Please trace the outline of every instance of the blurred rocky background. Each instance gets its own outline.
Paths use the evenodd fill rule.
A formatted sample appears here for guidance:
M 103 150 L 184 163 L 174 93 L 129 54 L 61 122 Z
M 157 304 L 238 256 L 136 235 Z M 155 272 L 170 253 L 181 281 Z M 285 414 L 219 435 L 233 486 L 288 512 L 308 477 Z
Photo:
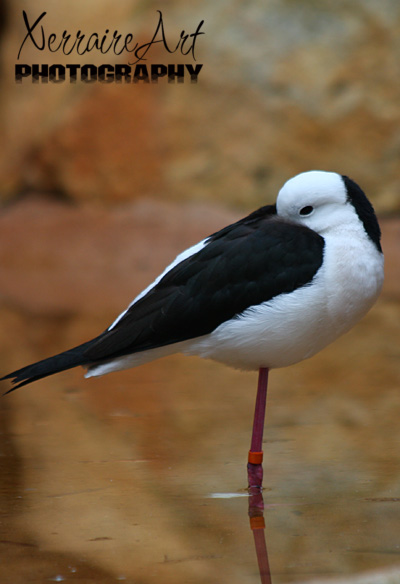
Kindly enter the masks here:
M 400 209 L 398 158 L 400 154 L 400 4 L 395 0 L 341 0 L 334 2 L 279 0 L 237 2 L 230 0 L 184 2 L 179 0 L 165 2 L 124 0 L 42 2 L 39 8 L 35 2 L 2 0 L 1 66 L 1 130 L 0 195 L 5 201 L 27 191 L 54 193 L 79 202 L 94 201 L 109 204 L 128 202 L 142 196 L 154 196 L 169 200 L 211 200 L 248 209 L 274 199 L 282 183 L 295 173 L 313 168 L 335 170 L 351 176 L 365 188 L 380 210 Z M 14 66 L 26 31 L 21 12 L 25 9 L 32 24 L 44 10 L 48 13 L 41 22 L 47 39 L 52 32 L 61 35 L 63 30 L 103 34 L 105 30 L 133 33 L 138 42 L 149 42 L 155 31 L 158 9 L 162 8 L 167 42 L 174 47 L 182 29 L 192 34 L 202 19 L 204 35 L 197 39 L 196 58 L 203 66 L 198 83 L 168 84 L 164 78 L 157 84 L 48 83 L 14 82 Z M 92 52 L 82 57 L 38 50 L 29 40 L 24 46 L 18 63 L 82 63 L 127 62 L 126 53 L 118 58 L 110 51 L 104 56 Z M 182 63 L 182 54 L 169 55 L 161 45 L 150 48 L 149 63 Z
M 389 568 L 400 562 L 398 547 L 400 463 L 399 447 L 400 321 L 400 4 L 395 0 L 294 1 L 172 0 L 67 1 L 0 0 L 0 374 L 96 336 L 180 250 L 258 206 L 274 201 L 281 184 L 297 172 L 317 168 L 348 174 L 364 188 L 379 213 L 386 259 L 386 280 L 379 304 L 350 334 L 310 361 L 272 374 L 267 426 L 268 494 L 273 500 L 269 523 L 270 563 L 278 572 L 274 583 L 305 580 L 314 568 L 321 577 Z M 190 502 L 191 495 L 246 487 L 244 469 L 255 390 L 255 377 L 194 359 L 175 357 L 139 369 L 96 380 L 84 381 L 79 370 L 54 377 L 3 399 L 0 405 L 1 441 L 0 542 L 8 554 L 0 569 L 3 581 L 27 582 L 23 559 L 29 557 L 29 569 L 47 581 L 75 565 L 83 581 L 113 581 L 121 571 L 142 582 L 254 582 L 238 559 L 251 534 L 238 535 L 242 509 Z M 44 33 L 121 31 L 147 43 L 154 33 L 162 9 L 167 41 L 174 46 L 182 29 L 192 33 L 203 19 L 203 34 L 196 43 L 196 62 L 203 65 L 197 84 L 185 83 L 89 84 L 15 82 L 14 67 L 26 31 L 21 10 L 33 21 L 45 10 Z M 126 63 L 128 59 L 90 53 L 83 58 L 37 50 L 31 43 L 24 44 L 20 63 Z M 193 61 L 155 46 L 149 51 L 149 64 Z M 296 500 L 316 503 L 318 508 L 285 509 Z M 176 502 L 183 493 L 185 503 L 180 511 Z M 132 564 L 132 541 L 136 555 Z

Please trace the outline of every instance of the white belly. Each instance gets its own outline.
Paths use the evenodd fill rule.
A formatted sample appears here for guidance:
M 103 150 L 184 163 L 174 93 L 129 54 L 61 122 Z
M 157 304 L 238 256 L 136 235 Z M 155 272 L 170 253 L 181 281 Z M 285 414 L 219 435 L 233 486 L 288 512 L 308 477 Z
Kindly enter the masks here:
M 275 368 L 288 366 L 312 356 L 354 326 L 369 310 L 378 296 L 383 282 L 383 255 L 378 252 L 372 243 L 354 241 L 350 245 L 343 245 L 341 237 L 333 237 L 327 241 L 323 265 L 310 285 L 305 286 L 291 293 L 279 296 L 261 305 L 246 310 L 241 317 L 222 324 L 212 334 L 191 341 L 183 352 L 210 358 L 241 369 L 257 369 L 261 367 Z
M 250 370 L 262 367 L 276 368 L 288 366 L 312 356 L 354 326 L 369 310 L 378 296 L 383 282 L 383 256 L 366 236 L 348 238 L 339 233 L 326 239 L 323 265 L 310 284 L 288 294 L 283 294 L 261 305 L 247 309 L 241 317 L 230 320 L 216 328 L 212 333 L 199 338 L 125 356 L 90 368 L 86 376 L 95 376 L 140 365 L 161 357 L 178 352 L 212 359 L 237 368 Z

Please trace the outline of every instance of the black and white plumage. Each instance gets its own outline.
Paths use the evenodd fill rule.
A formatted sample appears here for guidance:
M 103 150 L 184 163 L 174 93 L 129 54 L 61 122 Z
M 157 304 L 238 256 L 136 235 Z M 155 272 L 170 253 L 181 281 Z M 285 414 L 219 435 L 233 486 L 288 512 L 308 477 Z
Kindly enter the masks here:
M 87 368 L 86 377 L 95 376 L 135 366 L 175 352 L 209 358 L 243 369 L 275 368 L 291 365 L 313 355 L 347 331 L 370 309 L 379 294 L 383 280 L 383 256 L 380 244 L 380 229 L 372 206 L 360 188 L 348 178 L 332 172 L 312 171 L 303 173 L 289 180 L 280 191 L 275 205 L 265 206 L 237 222 L 226 227 L 180 254 L 164 272 L 130 304 L 108 329 L 94 339 L 70 350 L 18 370 L 4 377 L 12 379 L 16 385 L 13 389 L 57 372 L 81 365 Z

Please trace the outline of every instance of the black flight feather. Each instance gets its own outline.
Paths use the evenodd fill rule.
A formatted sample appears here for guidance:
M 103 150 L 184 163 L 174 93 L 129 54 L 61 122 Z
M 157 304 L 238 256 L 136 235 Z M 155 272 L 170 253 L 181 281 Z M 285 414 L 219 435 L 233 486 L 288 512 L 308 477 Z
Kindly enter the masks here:
M 288 293 L 310 282 L 322 264 L 324 241 L 322 237 L 306 227 L 284 221 L 274 214 L 274 207 L 266 207 L 210 236 L 205 247 L 173 268 L 143 297 L 133 304 L 117 324 L 98 338 L 85 352 L 85 356 L 92 362 L 108 360 L 133 353 L 160 347 L 211 333 L 222 323 L 238 316 L 251 306 L 257 305 L 283 293 Z
M 159 282 L 129 308 L 119 321 L 96 338 L 70 350 L 18 370 L 4 377 L 18 384 L 14 389 L 49 375 L 80 365 L 91 367 L 125 355 L 164 346 L 209 334 L 224 322 L 237 317 L 248 308 L 265 302 L 282 293 L 289 293 L 302 286 L 309 284 L 322 264 L 324 241 L 322 237 L 306 227 L 282 220 L 276 214 L 276 205 L 264 207 L 211 235 L 202 249 L 170 269 Z
M 96 338 L 71 349 L 51 357 L 42 360 L 17 370 L 1 378 L 0 381 L 12 378 L 13 384 L 19 384 L 14 386 L 3 395 L 5 395 L 22 386 L 45 377 L 77 366 L 86 364 L 86 360 L 82 357 L 86 348 L 97 340 Z

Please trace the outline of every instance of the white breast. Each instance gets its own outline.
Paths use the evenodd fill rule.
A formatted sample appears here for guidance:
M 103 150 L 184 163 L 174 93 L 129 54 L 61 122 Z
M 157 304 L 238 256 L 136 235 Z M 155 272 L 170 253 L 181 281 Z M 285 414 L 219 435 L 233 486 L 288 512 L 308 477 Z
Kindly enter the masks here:
M 342 233 L 337 232 L 326 238 L 323 264 L 311 283 L 291 293 L 279 295 L 270 301 L 246 310 L 240 318 L 233 319 L 221 325 L 212 334 L 188 342 L 185 353 L 213 359 L 241 369 L 275 368 L 288 366 L 312 356 L 354 326 L 358 320 L 368 312 L 379 294 L 383 280 L 383 256 L 365 235 Z

